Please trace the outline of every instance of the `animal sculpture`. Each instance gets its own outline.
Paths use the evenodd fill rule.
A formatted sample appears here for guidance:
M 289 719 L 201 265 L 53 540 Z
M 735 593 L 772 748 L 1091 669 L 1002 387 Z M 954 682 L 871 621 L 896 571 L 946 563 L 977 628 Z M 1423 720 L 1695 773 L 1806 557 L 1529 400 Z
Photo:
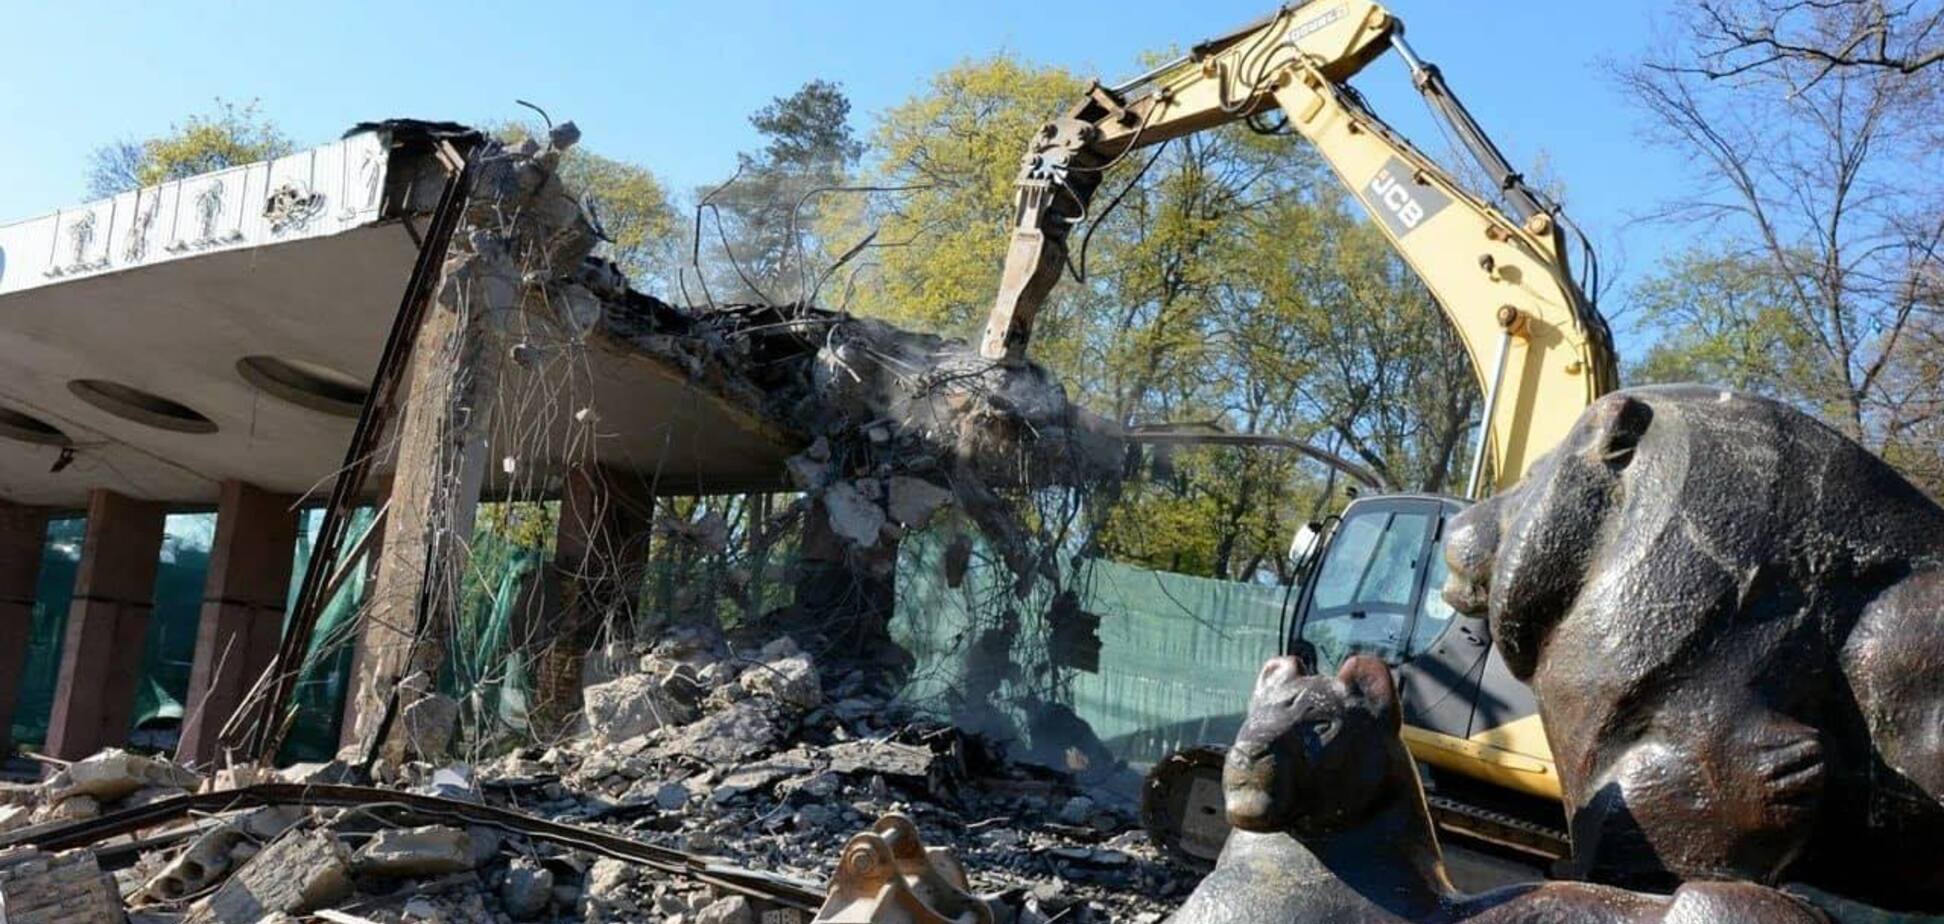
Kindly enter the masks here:
M 1493 924 L 1687 922 L 1787 924 L 1827 921 L 1819 911 L 1779 891 L 1744 883 L 1692 883 L 1669 896 L 1637 893 L 1610 886 L 1561 882 L 1524 883 L 1473 896 L 1458 894 L 1449 883 L 1414 764 L 1399 735 L 1402 714 L 1389 668 L 1376 658 L 1357 656 L 1347 659 L 1335 677 L 1308 675 L 1294 657 L 1271 659 L 1257 677 L 1247 717 L 1225 761 L 1223 787 L 1228 818 L 1234 829 L 1214 869 L 1170 920 L 1174 924 L 1304 924 L 1308 922 L 1411 922 L 1415 924 Z
M 1801 411 L 1773 400 L 1700 386 L 1666 386 L 1617 391 L 1588 408 L 1563 443 L 1517 486 L 1462 513 L 1447 536 L 1448 601 L 1464 612 L 1488 612 L 1494 640 L 1512 673 L 1532 685 L 1561 776 L 1580 873 L 1597 881 L 1654 889 L 1702 877 L 1802 883 L 1899 910 L 1944 911 L 1944 558 L 1944 510 L 1879 458 Z

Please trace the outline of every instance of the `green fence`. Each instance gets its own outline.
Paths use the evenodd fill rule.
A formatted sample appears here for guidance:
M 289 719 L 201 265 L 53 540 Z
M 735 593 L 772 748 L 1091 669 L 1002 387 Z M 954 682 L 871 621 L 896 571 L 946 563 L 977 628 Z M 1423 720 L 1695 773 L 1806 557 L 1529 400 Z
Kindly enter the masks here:
M 1082 612 L 1098 618 L 1098 669 L 1076 673 L 1051 704 L 1069 708 L 1119 759 L 1142 765 L 1186 744 L 1229 741 L 1239 726 L 1255 671 L 1276 650 L 1283 589 L 1176 575 L 1097 560 L 1085 563 L 1072 583 Z M 1045 611 L 1045 591 L 1013 601 L 1010 575 L 996 562 L 979 556 L 956 589 L 944 579 L 943 544 L 936 536 L 914 536 L 903 545 L 893 635 L 915 657 L 916 667 L 904 695 L 939 712 L 976 722 L 979 716 L 957 709 L 968 690 L 1022 685 L 1003 676 L 1022 635 L 999 635 L 997 652 L 973 639 L 974 613 Z M 474 731 L 522 729 L 527 678 L 521 660 L 505 656 L 522 580 L 543 561 L 543 553 L 482 532 L 471 549 L 476 579 L 469 581 L 439 686 L 463 700 Z M 136 725 L 177 721 L 183 713 L 214 523 L 213 514 L 169 516 L 138 688 Z M 78 518 L 50 523 L 13 730 L 16 742 L 44 741 L 85 523 Z M 367 591 L 359 568 L 323 613 L 313 637 L 314 660 L 304 665 L 294 696 L 298 716 L 282 756 L 289 760 L 322 760 L 335 752 L 350 667 L 349 633 Z M 317 511 L 304 513 L 292 573 L 301 579 L 321 518 Z M 1005 730 L 1031 738 L 1038 716 L 1019 713 L 1004 719 Z M 351 532 L 355 536 L 371 523 L 369 510 L 358 513 Z
M 1187 744 L 1231 741 L 1243 716 L 1256 671 L 1275 651 L 1285 589 L 1152 571 L 1094 559 L 1083 564 L 1072 582 L 1082 612 L 1098 618 L 1099 656 L 1096 670 L 1079 672 L 1066 689 L 1067 705 L 1119 759 L 1143 765 Z M 1011 578 L 997 562 L 979 554 L 957 589 L 946 582 L 942 544 L 935 541 L 907 540 L 900 564 L 894 637 L 916 658 L 916 666 L 905 696 L 940 713 L 966 716 L 959 699 L 965 690 L 1001 689 L 1021 679 L 1002 675 L 1037 657 L 1006 659 L 1026 642 L 1002 630 L 986 641 L 1005 650 L 982 646 L 973 614 L 1001 612 L 1009 605 L 1021 613 L 1043 612 L 1048 603 L 1043 590 L 1022 601 L 1009 600 Z M 1010 724 L 1030 740 L 1034 716 L 1010 715 Z

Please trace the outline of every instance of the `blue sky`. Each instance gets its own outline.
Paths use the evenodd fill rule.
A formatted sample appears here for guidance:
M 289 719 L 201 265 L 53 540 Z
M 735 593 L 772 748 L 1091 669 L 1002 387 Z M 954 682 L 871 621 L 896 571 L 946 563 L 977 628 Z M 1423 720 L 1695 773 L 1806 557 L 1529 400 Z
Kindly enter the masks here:
M 514 99 L 528 99 L 580 124 L 592 149 L 647 165 L 679 190 L 718 180 L 733 168 L 735 152 L 755 145 L 747 113 L 812 77 L 840 80 L 854 99 L 858 129 L 868 131 L 876 114 L 921 90 L 930 75 L 963 59 L 1003 50 L 1112 80 L 1132 74 L 1143 51 L 1183 46 L 1258 18 L 1274 7 L 1265 0 L 1059 4 L 1008 0 L 819 3 L 741 0 L 700 3 L 557 2 L 144 3 L 13 1 L 0 22 L 0 107 L 0 222 L 48 211 L 82 199 L 87 153 L 108 139 L 156 134 L 188 113 L 208 110 L 214 97 L 254 99 L 302 145 L 329 140 L 357 121 L 395 116 L 489 122 L 524 116 Z M 1682 161 L 1639 140 L 1639 116 L 1602 72 L 1603 59 L 1633 55 L 1646 45 L 1669 0 L 1595 4 L 1546 0 L 1392 0 L 1418 53 L 1436 63 L 1516 164 L 1544 155 L 1567 187 L 1570 210 L 1597 236 L 1607 266 L 1635 279 L 1671 244 L 1670 231 L 1628 222 L 1682 187 Z M 1382 113 L 1436 150 L 1436 139 L 1397 62 L 1387 59 L 1357 81 Z

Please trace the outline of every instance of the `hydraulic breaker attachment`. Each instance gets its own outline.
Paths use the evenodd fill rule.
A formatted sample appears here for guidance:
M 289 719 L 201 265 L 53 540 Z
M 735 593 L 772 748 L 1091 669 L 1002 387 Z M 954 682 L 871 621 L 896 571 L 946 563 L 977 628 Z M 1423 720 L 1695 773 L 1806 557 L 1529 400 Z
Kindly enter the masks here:
M 961 865 L 947 848 L 926 848 L 913 821 L 898 813 L 881 817 L 870 830 L 853 836 L 846 844 L 831 883 L 827 899 L 814 920 L 831 924 L 995 924 L 992 910 L 970 892 L 969 881 Z

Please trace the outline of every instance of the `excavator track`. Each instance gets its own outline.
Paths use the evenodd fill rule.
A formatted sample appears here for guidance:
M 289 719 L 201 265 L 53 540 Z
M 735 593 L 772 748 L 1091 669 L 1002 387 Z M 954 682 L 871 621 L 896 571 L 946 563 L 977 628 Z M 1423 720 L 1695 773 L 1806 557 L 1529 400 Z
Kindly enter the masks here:
M 1525 859 L 1537 859 L 1550 862 L 1568 858 L 1571 854 L 1570 837 L 1564 830 L 1444 796 L 1427 793 L 1427 803 L 1433 819 L 1441 834 L 1450 834 L 1515 852 Z
M 1141 819 L 1152 841 L 1167 855 L 1186 866 L 1204 872 L 1212 867 L 1228 831 L 1221 804 L 1220 774 L 1226 747 L 1207 745 L 1179 750 L 1160 761 L 1147 775 L 1141 805 Z M 1499 853 L 1523 863 L 1545 865 L 1571 856 L 1569 833 L 1556 827 L 1440 793 L 1426 793 L 1427 806 L 1442 838 L 1460 840 L 1486 853 Z

